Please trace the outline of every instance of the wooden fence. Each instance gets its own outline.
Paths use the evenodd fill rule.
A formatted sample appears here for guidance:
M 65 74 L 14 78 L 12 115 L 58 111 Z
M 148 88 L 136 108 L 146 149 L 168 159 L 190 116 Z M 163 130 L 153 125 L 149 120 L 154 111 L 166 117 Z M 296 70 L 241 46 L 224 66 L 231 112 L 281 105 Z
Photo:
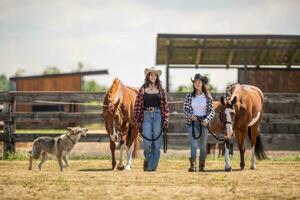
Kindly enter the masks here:
M 75 122 L 86 123 L 103 122 L 103 117 L 99 108 L 94 112 L 29 112 L 16 112 L 16 104 L 28 103 L 32 104 L 37 103 L 46 102 L 54 104 L 59 104 L 70 103 L 74 104 L 84 103 L 92 101 L 97 101 L 100 105 L 104 97 L 104 93 L 90 92 L 0 92 L 0 104 L 3 103 L 3 110 L 0 114 L 0 121 L 4 121 L 3 131 L 0 135 L 0 141 L 3 141 L 3 153 L 15 152 L 15 142 L 31 142 L 38 137 L 45 134 L 20 134 L 16 133 L 16 124 L 21 122 L 36 123 Z M 265 101 L 264 105 L 265 111 L 261 129 L 262 135 L 268 147 L 275 149 L 300 149 L 300 94 L 270 94 L 265 94 Z M 188 140 L 183 113 L 182 113 L 184 94 L 169 93 L 168 96 L 171 114 L 170 117 L 169 138 L 169 142 L 173 147 L 180 146 L 188 146 Z M 97 142 L 108 141 L 107 134 L 88 134 L 88 138 L 82 138 L 80 142 Z M 213 99 L 218 99 L 222 94 L 213 94 Z M 213 138 L 209 136 L 209 142 L 216 142 Z M 55 137 L 55 134 L 50 135 Z

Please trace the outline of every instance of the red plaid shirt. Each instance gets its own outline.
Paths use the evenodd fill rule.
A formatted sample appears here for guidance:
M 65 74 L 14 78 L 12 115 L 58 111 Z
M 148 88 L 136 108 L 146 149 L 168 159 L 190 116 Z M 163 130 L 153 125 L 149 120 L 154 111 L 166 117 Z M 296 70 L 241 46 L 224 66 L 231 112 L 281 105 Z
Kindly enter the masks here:
M 139 92 L 136 98 L 134 109 L 134 124 L 139 126 L 140 128 L 142 125 L 144 114 L 144 89 L 142 86 L 139 90 Z M 167 128 L 168 127 L 169 119 L 169 108 L 168 106 L 166 94 L 164 90 L 162 89 L 159 90 L 160 98 L 160 108 L 163 121 L 163 128 Z

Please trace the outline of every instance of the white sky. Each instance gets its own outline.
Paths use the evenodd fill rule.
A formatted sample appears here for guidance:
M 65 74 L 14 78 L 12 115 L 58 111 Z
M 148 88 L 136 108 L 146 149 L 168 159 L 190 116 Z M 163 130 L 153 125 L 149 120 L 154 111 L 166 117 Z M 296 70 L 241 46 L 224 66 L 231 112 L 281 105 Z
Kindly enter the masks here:
M 157 33 L 212 34 L 289 34 L 300 35 L 300 0 L 294 0 L 165 0 L 84 0 L 80 1 L 54 0 L 0 0 L 0 74 L 4 73 L 10 77 L 20 68 L 25 69 L 27 75 L 40 75 L 46 66 L 56 66 L 63 72 L 70 72 L 76 69 L 79 61 L 85 65 L 84 70 L 91 70 L 108 69 L 111 75 L 97 76 L 90 76 L 89 79 L 94 79 L 101 84 L 109 87 L 114 77 L 120 78 L 125 84 L 138 87 L 144 82 L 144 68 L 155 65 L 156 41 Z M 171 89 L 184 85 L 190 84 L 190 78 L 196 72 L 209 75 L 212 85 L 216 86 L 219 91 L 223 91 L 226 83 L 237 81 L 237 72 L 233 70 L 213 70 L 199 69 L 177 70 L 171 69 Z M 165 81 L 165 66 L 158 66 L 163 70 L 162 81 Z

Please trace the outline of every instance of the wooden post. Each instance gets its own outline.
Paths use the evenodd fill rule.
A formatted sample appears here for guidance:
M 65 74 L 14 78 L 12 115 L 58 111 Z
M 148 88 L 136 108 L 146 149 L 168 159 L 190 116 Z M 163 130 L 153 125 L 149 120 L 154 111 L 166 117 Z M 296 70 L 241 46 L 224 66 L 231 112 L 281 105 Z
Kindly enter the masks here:
M 169 47 L 167 47 L 166 52 L 166 91 L 169 92 L 170 90 L 169 75 L 169 69 L 170 71 L 169 66 L 169 58 L 170 54 L 169 56 L 170 52 Z
M 3 131 L 4 131 L 3 154 L 3 158 L 6 159 L 10 153 L 15 153 L 15 142 L 13 137 L 13 133 L 15 133 L 16 126 L 14 118 L 14 113 L 16 108 L 16 104 L 14 96 L 11 96 L 9 102 L 5 102 L 3 112 L 7 113 L 8 115 L 8 116 L 4 121 Z
M 248 52 L 246 48 L 244 50 L 244 67 L 243 72 L 244 70 L 244 75 L 243 84 L 249 84 L 249 80 L 248 65 Z

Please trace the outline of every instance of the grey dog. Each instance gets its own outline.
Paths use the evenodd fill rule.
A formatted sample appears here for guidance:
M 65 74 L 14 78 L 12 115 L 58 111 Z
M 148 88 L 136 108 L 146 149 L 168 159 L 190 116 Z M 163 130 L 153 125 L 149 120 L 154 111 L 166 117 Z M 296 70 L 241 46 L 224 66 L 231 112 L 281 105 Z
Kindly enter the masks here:
M 66 131 L 66 134 L 64 134 L 58 137 L 40 137 L 33 141 L 32 151 L 29 151 L 30 156 L 29 163 L 29 170 L 33 169 L 32 168 L 32 165 L 33 159 L 39 159 L 41 155 L 41 161 L 39 165 L 38 165 L 40 172 L 42 169 L 42 167 L 48 156 L 47 154 L 49 153 L 55 156 L 56 156 L 60 169 L 62 172 L 64 169 L 64 167 L 68 167 L 70 165 L 66 156 L 70 154 L 74 146 L 78 141 L 80 139 L 81 135 L 86 136 L 86 134 L 88 130 L 87 128 L 73 127 L 74 128 L 68 127 Z M 64 166 L 62 160 L 64 160 L 65 164 Z

